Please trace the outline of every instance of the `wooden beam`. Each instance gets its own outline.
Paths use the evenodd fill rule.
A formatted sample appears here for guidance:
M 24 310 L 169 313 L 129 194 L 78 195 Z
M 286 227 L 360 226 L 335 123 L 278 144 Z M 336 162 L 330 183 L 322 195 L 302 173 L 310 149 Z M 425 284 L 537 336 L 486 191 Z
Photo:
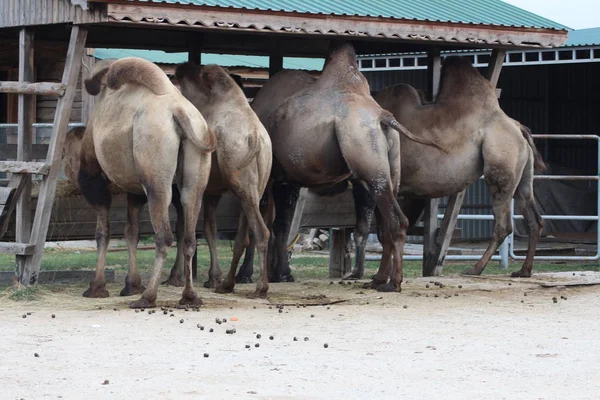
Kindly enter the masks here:
M 13 254 L 23 256 L 29 256 L 33 254 L 34 249 L 34 245 L 26 243 L 4 242 L 0 242 L 0 253 L 9 254 Z
M 330 229 L 331 237 L 329 238 L 330 246 L 329 269 L 329 278 L 340 278 L 342 277 L 351 270 L 351 251 L 349 245 L 350 241 L 351 229 L 347 228 L 340 229 Z
M 0 172 L 5 172 L 21 174 L 31 174 L 48 175 L 51 166 L 43 162 L 12 161 L 0 161 Z
M 269 56 L 269 77 L 271 77 L 283 69 L 283 57 L 280 43 L 278 40 L 274 40 L 272 46 L 271 54 Z
M 491 83 L 495 87 L 497 86 L 503 63 L 506 55 L 506 51 L 502 49 L 494 49 L 492 52 L 491 58 L 487 68 L 485 72 L 485 76 Z
M 36 83 L 7 81 L 0 81 L 0 93 L 23 94 L 30 94 L 52 96 L 56 96 L 60 97 L 64 95 L 66 89 L 63 83 L 40 82 Z
M 191 39 L 189 46 L 188 53 L 188 61 L 196 65 L 202 65 L 201 52 L 202 52 L 203 36 L 193 35 Z
M 17 159 L 18 148 L 18 144 L 0 144 L 0 160 Z M 48 146 L 47 144 L 32 144 L 31 157 L 33 159 L 45 159 L 47 154 Z
M 87 125 L 95 102 L 95 96 L 91 95 L 85 90 L 81 90 L 82 105 L 81 116 L 81 122 Z M 83 82 L 90 77 L 90 74 L 95 64 L 95 58 L 93 54 L 84 54 L 82 59 L 81 78 L 81 82 Z
M 72 108 L 73 99 L 75 95 L 78 77 L 82 61 L 87 34 L 87 28 L 73 25 L 62 80 L 66 88 L 64 96 L 58 99 L 48 152 L 47 161 L 50 165 L 50 171 L 41 184 L 32 231 L 31 242 L 36 246 L 33 255 L 27 258 L 23 272 L 19 278 L 22 284 L 28 285 L 37 281 L 46 237 L 56 190 L 57 177 L 61 164 L 61 157 Z
M 428 277 L 426 267 L 431 264 L 431 259 L 436 259 L 436 238 L 438 230 L 438 222 L 437 217 L 439 205 L 439 199 L 435 198 L 425 200 L 425 205 L 423 218 L 424 226 L 423 265 L 423 275 Z M 427 96 L 430 101 L 435 101 L 439 92 L 441 73 L 441 56 L 439 48 L 433 47 L 428 53 L 428 91 Z
M 11 177 L 7 187 L 0 188 L 0 196 L 1 200 L 0 205 L 0 238 L 3 237 L 6 232 L 10 222 L 10 218 L 21 195 L 24 185 L 23 175 L 19 174 L 15 174 Z
M 296 204 L 287 240 L 287 246 L 291 245 L 298 234 L 299 231 L 303 213 L 308 195 L 308 188 L 304 187 L 300 189 L 298 198 Z
M 32 158 L 32 144 L 34 140 L 35 105 L 36 103 L 34 95 L 24 94 L 19 94 L 18 99 L 18 138 L 17 161 L 24 162 L 29 162 Z M 16 214 L 16 224 L 15 228 L 16 238 L 16 242 L 23 243 L 29 243 L 30 239 L 32 218 L 31 207 L 31 191 L 32 187 L 31 176 L 27 175 L 23 175 L 22 180 L 22 190 L 17 199 Z M 34 48 L 33 44 L 34 36 L 32 29 L 27 28 L 20 29 L 19 40 L 19 83 L 32 82 L 35 80 L 34 73 Z M 26 260 L 21 256 L 16 256 L 17 267 L 17 271 L 21 271 Z

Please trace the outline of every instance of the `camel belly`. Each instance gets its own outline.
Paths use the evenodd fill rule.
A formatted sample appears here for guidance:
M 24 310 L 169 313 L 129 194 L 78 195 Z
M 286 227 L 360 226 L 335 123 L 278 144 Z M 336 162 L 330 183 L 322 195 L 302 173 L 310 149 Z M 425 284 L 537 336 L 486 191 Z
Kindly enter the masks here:
M 131 139 L 128 135 L 95 135 L 94 139 L 95 149 L 98 160 L 104 172 L 112 183 L 116 185 L 126 192 L 136 194 L 144 194 L 144 192 L 136 167 L 132 150 Z
M 430 151 L 426 154 L 417 152 L 410 153 L 403 150 L 401 162 L 401 177 L 400 194 L 418 197 L 429 197 L 434 198 L 447 196 L 461 191 L 477 180 L 483 173 L 483 160 L 479 151 L 465 151 L 452 155 L 442 155 L 437 151 Z M 433 156 L 434 152 L 438 154 Z

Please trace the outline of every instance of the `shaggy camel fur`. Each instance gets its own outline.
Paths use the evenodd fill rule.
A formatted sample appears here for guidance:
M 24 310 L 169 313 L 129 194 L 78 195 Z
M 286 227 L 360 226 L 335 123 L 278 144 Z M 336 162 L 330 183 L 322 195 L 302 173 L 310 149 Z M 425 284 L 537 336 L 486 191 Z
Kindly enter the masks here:
M 512 277 L 530 277 L 535 251 L 544 223 L 537 209 L 533 192 L 533 170 L 542 171 L 546 167 L 535 146 L 529 129 L 506 115 L 501 109 L 493 86 L 471 64 L 469 60 L 458 57 L 447 57 L 442 68 L 440 92 L 436 102 L 424 104 L 418 93 L 413 87 L 403 84 L 387 88 L 376 94 L 375 99 L 382 107 L 392 112 L 397 119 L 416 135 L 433 140 L 449 151 L 446 155 L 438 151 L 401 138 L 402 179 L 399 194 L 408 198 L 439 198 L 457 193 L 465 189 L 483 175 L 491 195 L 494 218 L 494 231 L 492 240 L 482 257 L 473 267 L 466 270 L 465 274 L 480 274 L 500 244 L 513 231 L 510 216 L 510 201 L 514 197 L 520 201 L 529 236 L 527 256 L 521 269 L 513 273 Z M 364 264 L 357 264 L 357 268 L 352 273 L 353 278 L 361 278 Z M 385 274 L 381 270 L 375 278 L 385 280 Z M 364 243 L 356 244 L 362 247 L 362 258 L 364 261 Z
M 86 134 L 86 127 L 77 127 L 67 131 L 62 157 L 62 168 L 69 181 L 78 187 L 86 200 L 96 210 L 97 222 L 96 229 L 97 257 L 96 274 L 89 287 L 83 294 L 84 297 L 100 298 L 110 296 L 106 289 L 105 270 L 106 254 L 111 235 L 109 220 L 109 213 L 113 193 L 110 186 L 110 182 L 101 169 L 96 158 L 92 142 Z M 124 288 L 120 293 L 121 296 L 128 296 L 142 293 L 145 288 L 141 285 L 141 279 L 137 271 L 136 252 L 139 237 L 138 220 L 140 208 L 148 201 L 146 196 L 127 194 L 127 220 L 124 232 L 129 252 L 129 269 Z M 177 187 L 173 185 L 173 198 L 172 202 L 177 212 L 177 238 L 183 238 L 183 215 Z M 183 246 L 177 246 L 178 251 L 175 265 L 183 261 Z M 78 179 L 81 173 L 82 179 Z M 183 243 L 179 239 L 178 244 Z M 82 151 L 87 153 L 82 155 Z
M 239 84 L 222 68 L 216 65 L 197 66 L 190 63 L 179 65 L 176 71 L 177 82 L 183 95 L 199 109 L 217 138 L 217 148 L 212 160 L 212 165 L 208 185 L 204 193 L 204 232 L 210 249 L 211 261 L 209 280 L 205 283 L 205 287 L 216 287 L 216 293 L 233 293 L 238 262 L 248 243 L 248 227 L 252 231 L 259 250 L 260 260 L 260 278 L 255 292 L 249 297 L 264 297 L 268 289 L 267 264 L 267 247 L 269 239 L 269 232 L 260 212 L 259 203 L 267 184 L 271 170 L 272 158 L 271 141 L 267 132 L 249 104 Z M 216 242 L 217 234 L 216 211 L 220 198 L 229 189 L 241 200 L 242 211 L 240 218 L 230 270 L 224 281 L 219 267 Z M 175 266 L 171 272 L 171 280 L 176 281 L 182 272 Z
M 186 280 L 180 304 L 198 305 L 203 303 L 192 288 L 191 261 L 196 247 L 195 229 L 204 191 L 210 171 L 211 154 L 215 149 L 215 138 L 199 111 L 174 87 L 161 69 L 146 60 L 132 57 L 115 61 L 109 65 L 97 64 L 85 85 L 89 93 L 98 96 L 88 127 L 89 139 L 92 143 L 98 164 L 108 180 L 132 196 L 147 196 L 151 220 L 156 236 L 156 254 L 152 277 L 141 298 L 129 305 L 134 308 L 155 306 L 158 282 L 168 249 L 173 243 L 168 211 L 173 196 L 172 185 L 176 185 L 180 194 L 183 230 L 182 243 Z M 134 210 L 128 225 L 137 229 L 139 210 L 144 203 L 140 202 L 133 205 Z M 79 173 L 79 181 L 86 180 L 85 174 Z M 138 236 L 136 231 L 130 237 Z
M 375 102 L 370 94 L 368 82 L 358 70 L 354 48 L 349 44 L 342 44 L 330 52 L 321 75 L 318 79 L 299 71 L 281 71 L 271 78 L 257 94 L 252 106 L 270 134 L 274 152 L 273 172 L 273 194 L 276 208 L 274 227 L 276 265 L 270 280 L 278 281 L 291 279 L 286 257 L 287 238 L 295 205 L 300 187 L 308 187 L 323 194 L 335 194 L 346 189 L 348 180 L 352 179 L 354 185 L 362 185 L 374 198 L 377 211 L 381 216 L 384 246 L 393 263 L 393 276 L 390 282 L 379 286 L 379 291 L 399 291 L 402 278 L 402 254 L 408 221 L 399 206 L 396 197 L 400 180 L 400 157 L 399 136 L 394 130 L 423 143 L 432 144 L 426 139 L 416 138 Z

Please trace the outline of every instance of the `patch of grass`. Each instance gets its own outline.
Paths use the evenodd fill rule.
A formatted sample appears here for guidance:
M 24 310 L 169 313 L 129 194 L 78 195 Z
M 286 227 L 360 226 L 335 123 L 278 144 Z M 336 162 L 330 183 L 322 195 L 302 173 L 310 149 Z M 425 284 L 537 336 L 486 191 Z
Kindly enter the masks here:
M 40 296 L 40 286 L 36 285 L 31 285 L 26 287 L 10 288 L 7 290 L 11 293 L 7 297 L 11 300 L 19 302 L 20 301 L 32 301 L 37 300 Z

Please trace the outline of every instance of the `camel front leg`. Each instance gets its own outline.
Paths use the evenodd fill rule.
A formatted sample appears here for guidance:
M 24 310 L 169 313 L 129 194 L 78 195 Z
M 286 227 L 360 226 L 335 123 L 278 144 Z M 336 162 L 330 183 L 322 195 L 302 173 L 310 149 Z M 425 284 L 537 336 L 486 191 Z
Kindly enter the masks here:
M 208 274 L 209 278 L 204 284 L 204 288 L 217 288 L 222 282 L 222 272 L 220 268 L 218 260 L 217 241 L 217 227 L 216 212 L 218 204 L 221 198 L 221 195 L 214 195 L 204 194 L 204 232 L 210 253 L 210 265 Z
M 341 279 L 345 280 L 355 280 L 362 279 L 364 274 L 366 253 L 365 248 L 367 243 L 375 207 L 374 201 L 368 190 L 359 182 L 353 182 L 353 193 L 355 208 L 356 220 L 356 224 L 354 232 L 355 250 L 355 268 Z
M 139 218 L 141 210 L 146 202 L 146 197 L 131 194 L 127 194 L 127 221 L 124 233 L 128 249 L 129 261 L 129 266 L 128 273 L 125 280 L 125 286 L 120 293 L 121 296 L 129 296 L 142 293 L 145 289 L 141 282 L 141 278 L 137 269 L 137 260 L 136 256 L 139 239 Z
M 97 216 L 97 222 L 95 236 L 97 247 L 97 260 L 95 276 L 91 282 L 89 288 L 83 293 L 83 297 L 98 298 L 104 298 L 109 297 L 109 293 L 106 289 L 105 269 L 107 249 L 110 241 L 110 229 L 109 214 L 110 204 L 106 205 L 98 205 L 95 207 Z

